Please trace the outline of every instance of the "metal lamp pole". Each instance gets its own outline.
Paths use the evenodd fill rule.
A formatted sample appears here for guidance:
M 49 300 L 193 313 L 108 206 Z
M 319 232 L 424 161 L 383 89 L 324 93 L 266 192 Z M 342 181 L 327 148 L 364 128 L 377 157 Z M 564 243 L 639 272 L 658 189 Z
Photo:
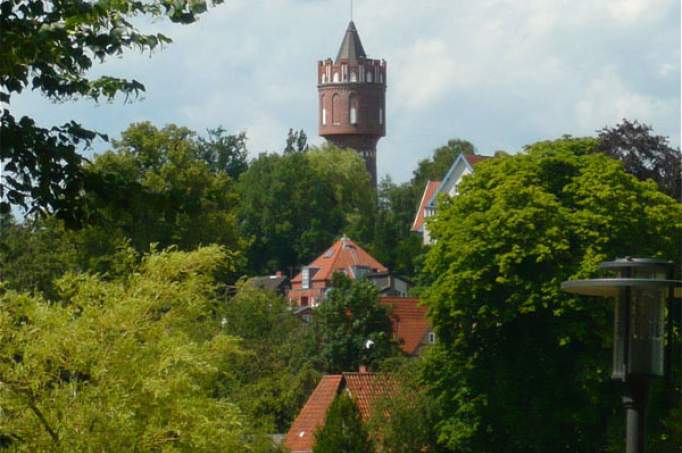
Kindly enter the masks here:
M 626 412 L 626 453 L 645 453 L 645 419 L 650 379 L 665 376 L 665 312 L 671 300 L 671 288 L 682 285 L 682 281 L 671 280 L 672 263 L 664 260 L 641 258 L 622 258 L 600 264 L 600 269 L 610 273 L 609 278 L 567 281 L 562 283 L 562 289 L 570 293 L 591 296 L 615 298 L 613 362 L 612 379 L 626 383 L 627 389 L 622 399 Z

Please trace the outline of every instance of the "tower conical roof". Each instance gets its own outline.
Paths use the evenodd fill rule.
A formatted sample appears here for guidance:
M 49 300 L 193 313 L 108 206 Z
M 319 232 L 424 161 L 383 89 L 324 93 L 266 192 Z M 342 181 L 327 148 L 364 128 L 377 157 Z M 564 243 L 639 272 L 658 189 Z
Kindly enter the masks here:
M 336 59 L 335 63 L 339 63 L 341 59 L 347 59 L 349 63 L 354 63 L 361 59 L 367 58 L 358 33 L 353 21 L 350 21 Z

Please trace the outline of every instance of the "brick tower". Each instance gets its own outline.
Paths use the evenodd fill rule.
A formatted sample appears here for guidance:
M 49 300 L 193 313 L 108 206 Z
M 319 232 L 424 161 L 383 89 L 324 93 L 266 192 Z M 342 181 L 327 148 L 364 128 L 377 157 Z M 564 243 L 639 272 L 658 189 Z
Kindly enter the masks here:
M 329 58 L 318 63 L 319 123 L 319 134 L 335 145 L 342 148 L 350 148 L 358 152 L 364 159 L 373 184 L 376 185 L 376 146 L 379 139 L 385 135 L 385 122 L 386 61 L 367 58 L 354 23 L 350 21 L 336 59 Z

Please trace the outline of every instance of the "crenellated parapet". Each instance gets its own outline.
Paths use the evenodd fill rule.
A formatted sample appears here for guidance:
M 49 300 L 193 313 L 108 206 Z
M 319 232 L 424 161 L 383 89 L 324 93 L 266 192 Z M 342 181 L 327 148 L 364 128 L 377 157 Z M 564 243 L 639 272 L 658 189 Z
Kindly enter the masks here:
M 365 59 L 353 61 L 348 61 L 348 59 L 341 59 L 337 64 L 330 58 L 318 62 L 318 86 L 331 84 L 348 83 L 362 83 L 386 85 L 386 61 L 377 59 Z

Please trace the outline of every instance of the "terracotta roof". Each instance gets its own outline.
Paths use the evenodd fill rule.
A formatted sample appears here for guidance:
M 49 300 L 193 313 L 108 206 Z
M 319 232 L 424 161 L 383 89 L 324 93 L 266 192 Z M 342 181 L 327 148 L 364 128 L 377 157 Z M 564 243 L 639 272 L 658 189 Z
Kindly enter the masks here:
M 315 439 L 314 437 L 316 429 L 323 424 L 326 417 L 327 410 L 337 395 L 343 379 L 343 375 L 328 375 L 323 377 L 297 416 L 287 434 L 284 441 L 284 446 L 289 449 L 292 453 L 312 451 Z
M 479 163 L 480 162 L 488 159 L 492 157 L 491 156 L 487 156 L 481 155 L 471 154 L 473 155 L 464 155 L 464 157 L 467 161 L 472 167 Z
M 374 402 L 380 397 L 388 392 L 394 392 L 397 385 L 396 381 L 389 375 L 378 373 L 343 373 L 339 375 L 327 375 L 322 378 L 293 423 L 284 440 L 284 446 L 294 453 L 307 453 L 312 451 L 315 440 L 314 435 L 319 426 L 323 425 L 327 412 L 333 401 L 342 389 L 347 389 L 355 402 L 364 420 L 368 420 L 371 415 Z
M 345 384 L 351 396 L 355 402 L 365 422 L 371 417 L 374 403 L 381 396 L 395 392 L 396 386 L 395 380 L 389 375 L 378 373 L 343 373 Z
M 418 209 L 417 214 L 413 223 L 411 230 L 417 232 L 421 231 L 425 220 L 425 209 L 427 205 L 440 185 L 441 181 L 427 181 Z
M 412 355 L 416 353 L 424 338 L 431 329 L 429 321 L 427 317 L 427 308 L 419 304 L 419 298 L 384 297 L 380 299 L 382 305 L 390 307 L 390 315 L 394 336 L 398 339 L 401 349 L 406 353 Z
M 332 274 L 336 272 L 344 272 L 350 277 L 354 279 L 353 266 L 363 266 L 369 268 L 371 272 L 387 272 L 388 269 L 350 239 L 344 236 L 335 243 L 326 251 L 306 267 L 318 269 L 316 273 L 312 276 L 311 281 L 323 281 L 331 279 Z M 300 273 L 292 279 L 292 282 L 302 282 L 302 275 Z

